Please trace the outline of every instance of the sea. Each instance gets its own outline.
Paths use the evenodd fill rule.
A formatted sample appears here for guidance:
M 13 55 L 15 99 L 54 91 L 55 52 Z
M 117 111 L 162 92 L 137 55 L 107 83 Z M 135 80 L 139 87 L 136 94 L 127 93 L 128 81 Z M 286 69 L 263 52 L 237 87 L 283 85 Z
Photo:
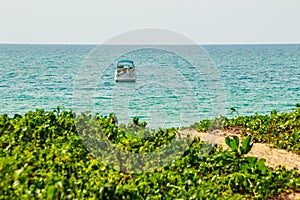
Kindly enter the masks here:
M 151 46 L 143 45 L 80 45 L 0 44 L 0 115 L 7 114 L 12 117 L 16 114 L 24 115 L 25 113 L 36 109 L 53 110 L 59 106 L 61 110 L 72 110 L 77 114 L 84 112 L 97 113 L 101 115 L 107 115 L 115 113 L 120 123 L 127 124 L 134 116 L 138 116 L 141 121 L 146 121 L 149 127 L 158 128 L 187 126 L 204 119 L 209 119 L 223 115 L 230 117 L 241 115 L 268 114 L 274 110 L 278 112 L 289 112 L 295 109 L 295 104 L 300 102 L 300 44 L 263 44 L 241 45 L 155 45 Z M 137 78 L 135 83 L 115 83 L 114 74 L 117 62 L 123 59 L 129 59 L 134 61 Z

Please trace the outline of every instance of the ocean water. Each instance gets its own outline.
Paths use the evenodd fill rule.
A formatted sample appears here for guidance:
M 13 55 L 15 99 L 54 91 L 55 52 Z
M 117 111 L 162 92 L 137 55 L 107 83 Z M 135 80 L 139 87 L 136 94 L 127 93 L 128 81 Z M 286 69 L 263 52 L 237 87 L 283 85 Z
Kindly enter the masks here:
M 126 123 L 134 116 L 138 116 L 154 127 L 186 126 L 200 120 L 222 115 L 232 116 L 230 108 L 234 107 L 240 115 L 251 115 L 255 113 L 266 114 L 275 109 L 279 112 L 287 112 L 294 109 L 296 103 L 300 101 L 300 45 L 207 45 L 202 47 L 186 46 L 162 46 L 140 47 L 118 46 L 70 45 L 30 45 L 0 44 L 0 114 L 6 113 L 12 116 L 17 113 L 22 114 L 40 107 L 49 111 L 60 105 L 63 109 L 72 109 L 76 112 L 89 111 L 105 115 L 115 111 L 120 122 Z M 133 59 L 136 65 L 137 79 L 136 83 L 114 83 L 114 72 L 117 59 Z

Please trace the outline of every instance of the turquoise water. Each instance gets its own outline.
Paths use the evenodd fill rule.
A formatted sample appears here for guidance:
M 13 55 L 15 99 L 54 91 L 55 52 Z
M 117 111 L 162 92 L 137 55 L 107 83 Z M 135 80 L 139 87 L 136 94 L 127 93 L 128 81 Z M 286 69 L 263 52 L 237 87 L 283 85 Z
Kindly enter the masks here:
M 16 113 L 23 114 L 27 111 L 42 108 L 49 110 L 54 109 L 59 105 L 65 109 L 72 109 L 76 111 L 89 110 L 103 114 L 107 114 L 112 111 L 116 112 L 123 121 L 133 116 L 137 116 L 154 123 L 163 119 L 164 123 L 153 126 L 180 126 L 180 120 L 185 125 L 195 122 L 200 119 L 210 118 L 220 114 L 230 115 L 230 108 L 233 107 L 237 109 L 240 115 L 249 115 L 256 113 L 266 114 L 275 109 L 280 112 L 291 111 L 300 100 L 300 45 L 208 45 L 203 47 L 208 54 L 210 61 L 205 61 L 204 56 L 186 46 L 176 46 L 178 51 L 185 52 L 188 58 L 179 56 L 169 51 L 163 51 L 158 48 L 151 48 L 132 51 L 111 59 L 111 55 L 119 55 L 114 46 L 98 48 L 99 52 L 91 51 L 96 47 L 91 45 L 22 45 L 0 44 L 0 114 L 6 113 L 12 115 Z M 114 83 L 113 76 L 115 61 L 120 58 L 129 58 L 135 61 L 138 73 L 137 83 L 118 84 Z M 200 70 L 188 61 L 201 57 L 203 65 Z M 214 101 L 214 93 L 221 98 L 220 109 Z M 206 75 L 205 68 L 212 67 L 215 63 L 215 69 Z M 211 87 L 214 81 L 216 87 Z M 122 49 L 127 50 L 125 45 Z

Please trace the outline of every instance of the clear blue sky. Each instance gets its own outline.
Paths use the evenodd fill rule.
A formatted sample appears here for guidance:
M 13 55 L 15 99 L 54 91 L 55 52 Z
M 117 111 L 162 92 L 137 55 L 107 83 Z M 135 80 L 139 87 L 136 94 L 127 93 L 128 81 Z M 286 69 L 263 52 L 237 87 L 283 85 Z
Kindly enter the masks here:
M 0 0 L 0 43 L 101 43 L 110 38 L 123 32 L 141 28 L 153 27 L 171 30 L 181 33 L 201 44 L 214 43 L 300 43 L 300 0 L 147 0 L 34 0 Z

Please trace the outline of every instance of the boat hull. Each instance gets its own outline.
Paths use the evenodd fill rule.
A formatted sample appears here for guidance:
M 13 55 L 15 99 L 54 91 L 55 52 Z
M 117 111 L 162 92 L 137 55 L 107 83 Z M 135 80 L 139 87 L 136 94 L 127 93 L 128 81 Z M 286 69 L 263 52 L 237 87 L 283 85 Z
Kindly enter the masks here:
M 118 82 L 134 82 L 136 81 L 136 77 L 135 73 L 119 73 L 115 72 L 115 81 Z

